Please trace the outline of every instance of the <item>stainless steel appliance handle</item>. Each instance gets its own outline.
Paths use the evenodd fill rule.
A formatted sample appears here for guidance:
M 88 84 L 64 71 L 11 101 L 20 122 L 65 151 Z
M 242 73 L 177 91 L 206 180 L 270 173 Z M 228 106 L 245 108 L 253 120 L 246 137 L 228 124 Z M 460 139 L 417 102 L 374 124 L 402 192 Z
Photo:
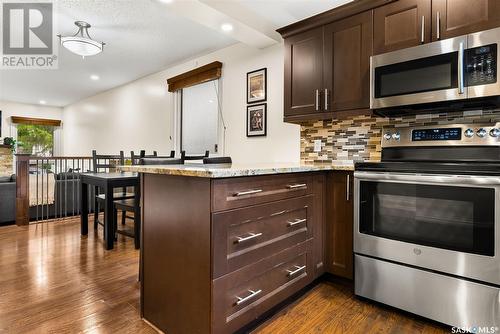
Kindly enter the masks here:
M 347 174 L 347 178 L 346 193 L 346 200 L 349 201 L 350 197 L 350 174 Z
M 423 44 L 425 41 L 425 16 L 422 16 L 421 19 L 421 43 Z
M 460 41 L 459 45 L 458 62 L 458 76 L 459 94 L 464 94 L 464 66 L 463 62 L 464 56 L 464 43 Z
M 249 290 L 247 291 L 251 294 L 245 297 L 241 297 L 237 296 L 237 300 L 236 305 L 239 305 L 248 301 L 252 299 L 258 295 L 262 292 L 262 290 L 252 291 L 254 290 Z
M 305 184 L 297 184 L 287 185 L 287 188 L 290 189 L 305 188 L 307 188 L 307 184 L 303 183 Z
M 390 172 L 379 172 L 357 171 L 353 174 L 356 180 L 382 181 L 392 181 L 402 183 L 435 183 L 453 185 L 466 184 L 482 186 L 496 186 L 500 185 L 500 177 L 494 176 L 457 175 L 437 174 L 406 174 Z
M 327 111 L 328 111 L 329 106 L 328 105 L 328 90 L 326 87 L 324 90 L 324 110 Z
M 295 275 L 305 269 L 306 268 L 305 264 L 304 266 L 297 266 L 298 265 L 294 266 L 297 269 L 293 270 L 287 270 L 287 276 L 290 277 Z
M 254 239 L 259 237 L 262 236 L 263 233 L 249 233 L 249 235 L 245 237 L 242 237 L 238 236 L 236 242 L 236 243 L 240 243 Z
M 440 40 L 440 13 L 441 12 L 437 11 L 436 16 L 436 24 L 437 30 L 436 34 L 437 40 Z
M 241 196 L 254 194 L 259 193 L 263 191 L 262 189 L 255 189 L 253 190 L 243 191 L 235 193 L 234 196 L 238 197 Z
M 319 89 L 316 89 L 315 94 L 315 110 L 318 111 L 319 111 Z
M 287 224 L 288 227 L 292 227 L 299 224 L 307 221 L 307 219 L 296 219 L 296 220 L 292 222 L 293 221 L 289 221 Z

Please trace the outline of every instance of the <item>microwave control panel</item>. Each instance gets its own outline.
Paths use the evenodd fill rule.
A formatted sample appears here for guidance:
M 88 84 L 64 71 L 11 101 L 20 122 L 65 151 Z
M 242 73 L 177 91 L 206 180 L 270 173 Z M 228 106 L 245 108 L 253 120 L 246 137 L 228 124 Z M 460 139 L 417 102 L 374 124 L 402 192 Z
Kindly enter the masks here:
M 497 83 L 497 44 L 491 44 L 489 45 L 467 49 L 465 52 L 465 78 L 466 86 L 473 86 Z

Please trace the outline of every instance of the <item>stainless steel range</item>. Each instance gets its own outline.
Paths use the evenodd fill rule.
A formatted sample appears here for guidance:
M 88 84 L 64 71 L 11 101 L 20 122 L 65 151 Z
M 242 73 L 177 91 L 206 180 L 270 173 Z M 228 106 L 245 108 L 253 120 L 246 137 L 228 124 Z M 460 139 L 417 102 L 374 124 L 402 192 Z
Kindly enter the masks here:
M 489 328 L 500 328 L 500 123 L 494 124 L 473 124 L 404 128 L 384 130 L 382 142 L 382 163 L 356 163 L 355 180 L 355 222 L 354 241 L 355 263 L 355 294 L 375 300 L 449 325 L 466 328 L 480 327 Z

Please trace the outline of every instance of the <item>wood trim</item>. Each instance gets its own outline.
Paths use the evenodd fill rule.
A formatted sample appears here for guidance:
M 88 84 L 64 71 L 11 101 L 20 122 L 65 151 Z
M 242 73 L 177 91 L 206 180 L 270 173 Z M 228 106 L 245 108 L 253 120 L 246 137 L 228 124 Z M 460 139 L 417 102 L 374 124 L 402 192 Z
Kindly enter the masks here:
M 49 119 L 35 118 L 25 117 L 15 116 L 11 116 L 11 119 L 12 123 L 17 124 L 41 125 L 50 126 L 61 126 L 61 120 Z
M 9 145 L 0 144 L 0 148 L 9 148 L 9 149 L 13 146 Z
M 17 174 L 16 183 L 16 225 L 21 226 L 29 224 L 29 165 L 30 155 L 16 154 L 16 176 Z
M 354 1 L 308 18 L 281 28 L 277 29 L 277 32 L 280 33 L 283 38 L 286 38 L 305 31 L 311 29 L 328 24 L 341 19 L 388 4 L 398 0 L 356 0 Z
M 218 61 L 213 62 L 205 65 L 192 70 L 173 77 L 167 79 L 168 89 L 169 92 L 174 92 L 180 89 L 188 87 L 202 83 L 220 78 L 222 73 L 222 63 Z

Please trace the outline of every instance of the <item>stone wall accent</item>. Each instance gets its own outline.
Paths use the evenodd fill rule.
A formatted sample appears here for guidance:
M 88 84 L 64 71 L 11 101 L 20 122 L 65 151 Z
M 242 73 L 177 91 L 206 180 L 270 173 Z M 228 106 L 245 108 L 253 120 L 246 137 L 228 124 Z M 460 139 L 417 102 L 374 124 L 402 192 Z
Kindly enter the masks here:
M 0 176 L 12 175 L 14 173 L 13 170 L 13 154 L 10 147 L 0 146 Z
M 451 113 L 425 114 L 388 118 L 363 115 L 340 120 L 340 119 L 313 121 L 301 124 L 301 159 L 302 163 L 325 162 L 336 162 L 347 163 L 367 161 L 381 161 L 381 144 L 382 128 L 404 127 L 418 125 L 440 125 L 458 123 L 489 123 L 500 122 L 500 110 L 487 111 L 475 110 Z M 322 141 L 322 152 L 314 152 L 314 142 L 317 138 Z

